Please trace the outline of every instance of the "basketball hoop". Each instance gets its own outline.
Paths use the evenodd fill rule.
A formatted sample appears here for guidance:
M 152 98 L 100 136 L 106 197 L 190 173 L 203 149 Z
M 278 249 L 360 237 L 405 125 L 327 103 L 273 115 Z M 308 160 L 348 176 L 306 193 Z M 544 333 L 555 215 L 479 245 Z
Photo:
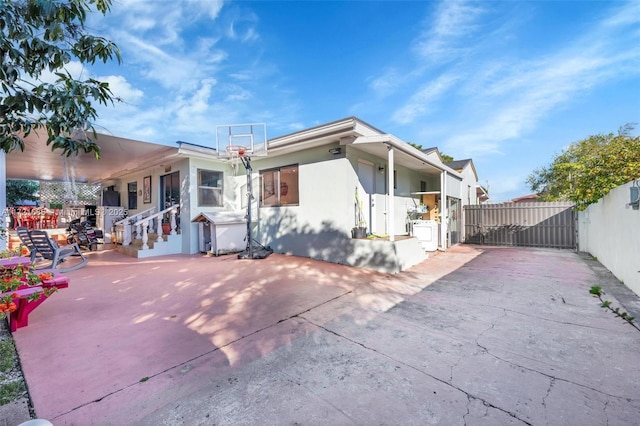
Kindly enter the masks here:
M 246 148 L 245 146 L 237 145 L 228 145 L 226 148 L 228 156 L 232 159 L 237 158 L 243 157 L 246 153 Z
M 234 171 L 234 173 L 236 172 L 238 163 L 242 162 L 247 152 L 247 147 L 240 145 L 228 145 L 226 148 L 227 153 L 227 157 L 230 161 Z

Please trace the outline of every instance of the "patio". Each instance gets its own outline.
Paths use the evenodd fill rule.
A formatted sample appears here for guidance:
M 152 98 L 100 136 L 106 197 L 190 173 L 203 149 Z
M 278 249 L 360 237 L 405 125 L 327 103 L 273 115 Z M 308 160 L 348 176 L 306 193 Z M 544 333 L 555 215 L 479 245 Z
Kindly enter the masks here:
M 107 250 L 87 253 L 91 260 L 85 268 L 67 273 L 71 285 L 32 313 L 29 326 L 13 334 L 37 415 L 58 425 L 71 424 L 392 424 L 633 424 L 640 416 L 640 368 L 636 363 L 640 345 L 640 333 L 600 307 L 587 291 L 603 280 L 577 255 L 569 251 L 457 246 L 402 273 L 390 275 L 302 258 L 275 254 L 263 260 L 239 260 L 234 256 L 213 257 L 180 255 L 138 260 Z

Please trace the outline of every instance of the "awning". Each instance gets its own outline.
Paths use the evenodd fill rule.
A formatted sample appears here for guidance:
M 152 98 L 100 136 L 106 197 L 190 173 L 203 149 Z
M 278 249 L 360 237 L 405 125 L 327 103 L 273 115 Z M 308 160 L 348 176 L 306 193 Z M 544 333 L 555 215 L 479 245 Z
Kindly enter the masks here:
M 14 151 L 6 155 L 6 179 L 24 179 L 50 181 L 62 181 L 73 178 L 76 182 L 95 183 L 118 178 L 123 175 L 132 173 L 175 160 L 178 153 L 178 147 L 162 145 L 101 134 L 98 134 L 96 142 L 101 148 L 101 157 L 98 161 L 92 153 L 82 153 L 68 157 L 63 156 L 61 150 L 52 151 L 50 146 L 46 146 L 46 133 L 38 135 L 34 132 L 25 138 L 25 151 Z

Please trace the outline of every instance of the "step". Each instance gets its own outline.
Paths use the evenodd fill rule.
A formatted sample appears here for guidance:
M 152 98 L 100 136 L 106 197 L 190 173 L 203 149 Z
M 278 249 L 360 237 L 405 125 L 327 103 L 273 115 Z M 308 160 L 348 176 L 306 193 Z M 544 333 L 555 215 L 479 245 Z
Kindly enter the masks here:
M 142 249 L 142 242 L 139 240 L 134 240 L 134 244 L 126 246 L 118 245 L 117 247 L 117 251 L 128 256 L 139 258 L 143 258 L 182 253 L 182 240 L 181 235 L 163 235 L 163 242 L 159 244 L 155 244 L 149 240 L 148 244 L 150 248 L 148 249 Z

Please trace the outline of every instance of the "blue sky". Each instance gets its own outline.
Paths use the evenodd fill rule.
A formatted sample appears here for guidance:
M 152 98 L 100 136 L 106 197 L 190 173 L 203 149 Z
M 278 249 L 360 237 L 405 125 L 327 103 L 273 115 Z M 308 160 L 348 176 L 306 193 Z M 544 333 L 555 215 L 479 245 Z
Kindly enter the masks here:
M 458 1 L 435 2 L 365 1 L 268 1 L 250 2 L 114 0 L 110 14 L 105 18 L 98 14 L 89 21 L 90 29 L 116 42 L 121 48 L 123 64 L 97 65 L 82 71 L 82 75 L 108 80 L 114 93 L 126 101 L 113 108 L 100 108 L 99 131 L 129 138 L 168 144 L 181 140 L 204 145 L 215 144 L 215 125 L 265 121 L 269 138 L 353 115 L 403 140 L 437 148 L 456 159 L 473 158 L 482 185 L 488 185 L 492 201 L 499 202 L 530 193 L 524 181 L 534 169 L 548 164 L 567 144 L 593 134 L 614 132 L 625 123 L 640 122 L 640 2 Z

